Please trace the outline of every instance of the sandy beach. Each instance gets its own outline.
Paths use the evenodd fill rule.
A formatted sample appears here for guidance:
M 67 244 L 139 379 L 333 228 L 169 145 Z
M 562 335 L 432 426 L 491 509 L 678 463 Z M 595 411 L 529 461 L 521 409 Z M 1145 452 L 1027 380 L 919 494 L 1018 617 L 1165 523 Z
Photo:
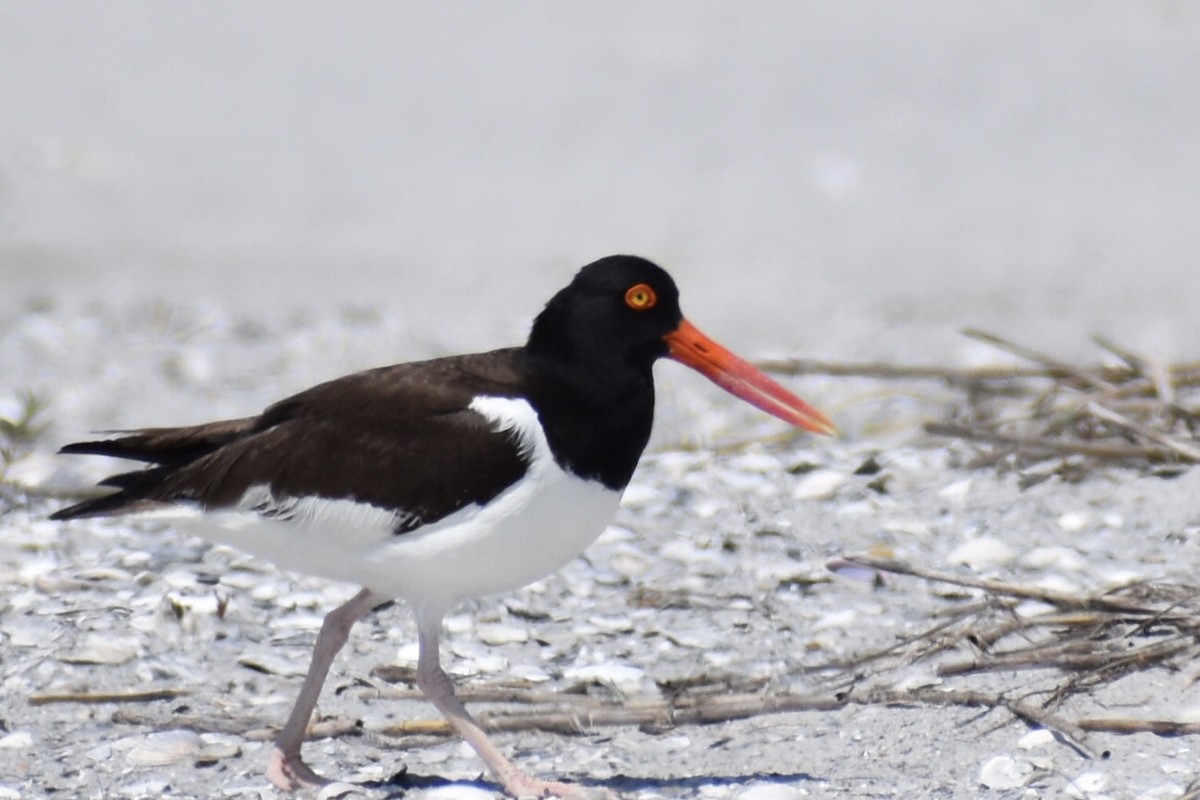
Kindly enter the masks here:
M 0 12 L 0 415 L 14 421 L 28 392 L 44 401 L 36 435 L 3 470 L 0 502 L 0 798 L 281 797 L 262 777 L 270 740 L 296 693 L 320 619 L 356 588 L 305 578 L 169 530 L 115 520 L 52 524 L 45 517 L 114 466 L 53 453 L 93 431 L 244 416 L 318 381 L 379 364 L 520 343 L 539 308 L 583 263 L 613 252 L 639 252 L 671 270 L 693 322 L 746 356 L 974 368 L 1028 363 L 960 332 L 973 325 L 1075 364 L 1114 363 L 1093 333 L 1163 366 L 1200 359 L 1200 192 L 1199 10 L 1189 3 L 1015 3 L 992 9 L 954 4 L 412 4 L 347 8 L 308 1 L 275 6 L 7 5 Z M 710 724 L 604 724 L 569 735 L 514 723 L 496 741 L 530 772 L 607 788 L 623 797 L 782 800 L 805 797 L 1181 798 L 1200 781 L 1195 736 L 1077 728 L 1098 719 L 1198 721 L 1200 701 L 1185 636 L 1176 657 L 1048 699 L 1074 678 L 1062 667 L 954 671 L 989 652 L 966 638 L 925 657 L 915 647 L 942 623 L 960 632 L 1063 609 L 909 575 L 828 567 L 855 553 L 1081 599 L 1138 585 L 1194 586 L 1200 536 L 1200 471 L 1103 462 L 1076 471 L 978 457 L 987 447 L 922 433 L 923 423 L 951 419 L 965 394 L 945 381 L 809 375 L 785 381 L 839 422 L 839 439 L 795 438 L 685 370 L 661 365 L 656 434 L 612 527 L 562 573 L 513 594 L 469 603 L 448 620 L 443 659 L 473 708 L 547 716 L 534 699 L 557 692 L 569 714 L 688 702 L 719 710 L 724 698 L 835 698 L 837 707 L 746 714 Z M 319 797 L 496 798 L 471 751 L 420 724 L 437 716 L 411 689 L 416 633 L 406 608 L 391 607 L 362 622 L 328 680 L 307 754 L 315 769 L 342 780 Z M 1004 708 L 958 702 L 970 694 L 1053 709 L 1050 730 Z M 1190 628 L 1130 627 L 1132 650 Z

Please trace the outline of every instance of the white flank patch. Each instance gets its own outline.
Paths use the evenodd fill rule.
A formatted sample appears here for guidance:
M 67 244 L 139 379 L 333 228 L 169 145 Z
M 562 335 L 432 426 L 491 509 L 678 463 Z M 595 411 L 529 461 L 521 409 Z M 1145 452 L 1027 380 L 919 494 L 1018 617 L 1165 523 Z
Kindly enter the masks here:
M 362 585 L 380 594 L 408 600 L 426 612 L 443 613 L 462 599 L 512 590 L 550 574 L 572 560 L 597 538 L 616 512 L 621 493 L 563 471 L 555 461 L 534 409 L 526 400 L 480 396 L 469 407 L 493 423 L 496 431 L 511 431 L 528 463 L 527 474 L 485 506 L 471 505 L 435 523 L 399 535 L 393 531 L 400 514 L 354 501 L 302 498 L 274 504 L 266 486 L 251 487 L 233 510 L 204 513 L 181 506 L 153 514 L 210 540 L 233 546 L 292 570 Z M 271 507 L 266 515 L 252 509 Z

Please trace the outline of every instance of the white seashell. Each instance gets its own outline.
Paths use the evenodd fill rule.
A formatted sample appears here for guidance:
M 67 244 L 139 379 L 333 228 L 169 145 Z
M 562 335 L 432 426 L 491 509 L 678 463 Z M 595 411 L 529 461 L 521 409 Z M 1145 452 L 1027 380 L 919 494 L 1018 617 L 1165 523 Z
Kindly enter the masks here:
M 914 689 L 938 686 L 942 685 L 943 679 L 937 675 L 933 668 L 913 668 L 908 673 L 895 683 L 895 688 L 904 691 L 909 691 Z
M 0 627 L 0 633 L 7 637 L 9 644 L 15 647 L 31 647 L 42 646 L 54 640 L 59 635 L 59 631 L 52 625 L 33 618 L 18 618 L 9 621 Z
M 552 676 L 544 670 L 532 665 L 526 664 L 517 664 L 510 667 L 509 674 L 515 679 L 531 683 L 543 683 L 552 680 Z
M 112 758 L 112 747 L 107 743 L 103 743 L 84 752 L 84 756 L 90 760 L 96 762 L 105 762 Z
M 998 539 L 991 537 L 980 537 L 961 544 L 949 553 L 946 560 L 952 563 L 965 565 L 977 570 L 989 567 L 998 566 L 1010 563 L 1016 558 L 1016 553 L 1009 545 Z
M 1149 789 L 1136 796 L 1135 800 L 1177 800 L 1185 794 L 1184 786 L 1177 784 L 1167 784 Z
M 485 674 L 495 674 L 508 671 L 509 660 L 499 655 L 488 655 L 459 660 L 453 663 L 448 671 L 455 676 L 464 677 Z
M 143 569 L 154 563 L 154 555 L 148 551 L 142 550 L 132 550 L 121 555 L 118 561 L 123 567 L 134 570 L 138 570 Z M 154 576 L 156 580 L 158 576 L 156 572 Z
M 68 489 L 79 483 L 72 475 L 63 468 L 60 460 L 46 452 L 34 450 L 10 464 L 5 472 L 5 481 L 19 488 Z
M 161 574 L 160 579 L 169 587 L 174 589 L 193 590 L 199 587 L 196 577 L 195 571 L 183 569 L 171 569 Z
M 1027 733 L 1018 740 L 1017 746 L 1023 749 L 1033 749 L 1043 747 L 1054 744 L 1056 740 L 1053 732 L 1047 729 L 1037 729 Z
M 947 500 L 963 500 L 970 492 L 973 483 L 969 477 L 949 484 L 938 491 L 938 496 Z
M 840 488 L 847 482 L 849 475 L 841 471 L 829 469 L 818 469 L 804 475 L 793 488 L 792 495 L 797 500 L 822 500 L 829 499 L 835 496 Z
M 1054 569 L 1071 572 L 1083 571 L 1087 565 L 1078 552 L 1071 548 L 1063 547 L 1037 547 L 1022 556 L 1019 563 L 1023 566 L 1032 569 Z
M 621 577 L 628 580 L 642 577 L 649 571 L 651 564 L 648 558 L 642 553 L 631 548 L 623 547 L 620 551 L 614 554 L 609 560 L 609 566 Z
M 727 487 L 736 491 L 743 492 L 754 490 L 760 490 L 770 486 L 770 482 L 766 480 L 763 476 L 756 473 L 746 473 L 724 469 L 717 473 L 722 481 Z
M 933 528 L 927 523 L 921 520 L 913 519 L 895 519 L 884 521 L 880 526 L 882 530 L 888 533 L 905 535 L 924 540 L 932 538 L 934 534 Z
M 317 793 L 317 800 L 339 800 L 339 798 L 354 797 L 354 796 L 367 797 L 371 795 L 362 787 L 346 782 L 333 782 L 322 787 Z
M 474 786 L 450 784 L 436 787 L 424 791 L 420 796 L 425 800 L 496 800 L 497 796 L 494 792 Z
M 0 739 L 0 749 L 21 750 L 25 750 L 31 748 L 34 742 L 32 733 L 25 731 L 17 731 L 6 735 Z
M 293 612 L 268 620 L 268 625 L 271 629 L 292 634 L 298 631 L 319 631 L 324 621 L 324 615 L 317 613 Z
M 1013 609 L 1013 613 L 1024 619 L 1031 619 L 1039 616 L 1056 612 L 1058 608 L 1052 604 L 1037 600 L 1029 600 L 1019 604 Z M 1040 586 L 1045 589 L 1050 587 Z
M 225 734 L 206 733 L 201 735 L 203 744 L 197 757 L 197 761 L 212 762 L 220 759 L 236 757 L 241 753 L 241 738 Z
M 1065 793 L 1070 796 L 1083 799 L 1096 795 L 1104 790 L 1108 783 L 1107 775 L 1095 771 L 1081 774 L 1072 780 L 1066 788 Z
M 134 766 L 165 766 L 196 757 L 204 746 L 200 736 L 192 731 L 180 730 L 151 733 L 125 755 L 127 763 Z
M 1088 526 L 1092 520 L 1091 515 L 1085 511 L 1064 512 L 1058 519 L 1057 524 L 1063 530 L 1069 532 L 1077 532 L 1082 530 Z
M 1125 586 L 1140 582 L 1146 578 L 1145 574 L 1136 570 L 1117 568 L 1113 568 L 1102 571 L 1100 577 L 1103 584 L 1108 587 L 1114 587 Z
M 487 645 L 496 646 L 526 642 L 529 638 L 528 631 L 524 628 L 510 625 L 498 624 L 480 624 L 477 629 L 476 633 L 480 641 Z
M 399 647 L 396 652 L 396 662 L 401 665 L 414 666 L 418 663 L 419 657 L 419 643 L 414 641 Z
M 634 625 L 631 619 L 626 616 L 617 616 L 613 617 L 589 617 L 587 621 L 599 631 L 606 633 L 625 633 L 634 631 Z
M 597 543 L 607 545 L 635 541 L 639 539 L 638 535 L 627 528 L 617 525 L 608 525 L 597 539 Z
M 704 661 L 711 666 L 717 668 L 724 668 L 729 666 L 736 661 L 735 654 L 728 651 L 720 650 L 708 650 L 703 655 Z
M 17 574 L 20 581 L 31 586 L 38 578 L 46 576 L 59 568 L 58 559 L 53 557 L 41 557 L 39 558 L 23 559 Z
M 1032 776 L 1032 769 L 1009 756 L 995 756 L 982 765 L 979 776 L 979 783 L 991 789 L 1010 789 L 1024 786 Z
M 797 800 L 808 796 L 808 793 L 797 787 L 779 783 L 761 782 L 755 782 L 746 787 L 733 797 L 737 800 Z
M 807 627 L 812 631 L 831 629 L 850 630 L 859 622 L 859 611 L 855 608 L 846 608 L 824 613 Z
M 571 667 L 563 671 L 563 676 L 567 681 L 615 685 L 621 691 L 627 691 L 639 688 L 644 678 L 645 674 L 643 670 L 632 666 L 614 663 L 602 663 L 590 665 Z
M 1037 587 L 1044 590 L 1066 594 L 1078 592 L 1080 589 L 1079 585 L 1064 576 L 1055 574 L 1050 574 L 1040 578 L 1034 583 Z
M 739 472 L 756 473 L 770 475 L 782 472 L 784 468 L 780 459 L 775 456 L 765 452 L 752 452 L 739 455 L 729 460 L 726 465 L 731 469 Z
M 86 569 L 80 570 L 75 573 L 75 577 L 82 581 L 95 582 L 108 581 L 127 582 L 131 582 L 133 578 L 132 574 L 126 570 L 109 567 L 93 567 Z
M 126 663 L 137 656 L 139 649 L 139 640 L 129 637 L 120 637 L 93 633 L 88 635 L 81 646 L 73 652 L 61 657 L 59 661 L 76 664 L 93 664 L 116 665 Z

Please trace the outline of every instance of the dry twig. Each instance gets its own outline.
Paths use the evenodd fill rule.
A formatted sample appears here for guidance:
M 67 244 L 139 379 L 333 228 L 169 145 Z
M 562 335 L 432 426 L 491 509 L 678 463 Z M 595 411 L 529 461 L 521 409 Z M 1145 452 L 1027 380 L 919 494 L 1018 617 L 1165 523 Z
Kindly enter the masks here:
M 959 401 L 945 409 L 945 419 L 927 422 L 923 429 L 930 435 L 962 440 L 992 448 L 977 465 L 1000 466 L 1015 458 L 1018 468 L 1056 457 L 1078 457 L 1089 461 L 1141 465 L 1200 462 L 1200 363 L 1167 366 L 1161 359 L 1145 357 L 1100 336 L 1092 340 L 1120 363 L 1079 366 L 980 329 L 967 328 L 963 334 L 1031 363 L 1027 366 L 960 368 L 931 365 L 902 365 L 878 363 L 849 364 L 811 360 L 759 362 L 763 369 L 784 374 L 817 374 L 890 380 L 938 380 L 965 390 Z

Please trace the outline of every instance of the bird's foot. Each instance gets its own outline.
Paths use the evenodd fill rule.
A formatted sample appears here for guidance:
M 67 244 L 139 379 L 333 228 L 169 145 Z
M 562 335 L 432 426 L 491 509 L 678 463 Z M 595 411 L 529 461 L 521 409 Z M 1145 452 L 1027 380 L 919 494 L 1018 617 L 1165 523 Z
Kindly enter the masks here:
M 598 787 L 590 787 L 554 781 L 544 781 L 519 772 L 506 777 L 503 788 L 506 794 L 522 800 L 529 798 L 562 798 L 566 800 L 616 800 L 616 795 L 605 789 Z
M 291 755 L 287 754 L 280 747 L 274 747 L 271 752 L 267 772 L 267 777 L 274 786 L 283 791 L 296 791 L 303 788 L 313 788 L 328 785 L 330 781 L 320 776 L 305 764 L 298 753 Z

